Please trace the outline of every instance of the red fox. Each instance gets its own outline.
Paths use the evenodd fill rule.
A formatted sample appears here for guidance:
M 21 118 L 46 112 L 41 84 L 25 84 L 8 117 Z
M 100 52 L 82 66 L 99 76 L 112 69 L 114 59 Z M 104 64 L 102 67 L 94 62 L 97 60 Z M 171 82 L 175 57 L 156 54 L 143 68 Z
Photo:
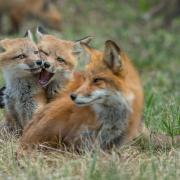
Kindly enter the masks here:
M 120 145 L 131 140 L 139 134 L 141 123 L 141 119 L 143 107 L 143 91 L 140 79 L 138 73 L 125 53 L 118 46 L 115 42 L 108 40 L 105 44 L 105 49 L 104 54 L 98 52 L 92 54 L 92 62 L 88 66 L 86 73 L 85 82 L 75 92 L 71 94 L 71 98 L 79 107 L 86 106 L 91 106 L 95 113 L 97 119 L 102 125 L 98 135 L 98 140 L 102 148 L 105 149 L 114 145 Z M 88 48 L 88 51 L 92 53 L 92 50 Z
M 12 32 L 16 32 L 19 31 L 20 27 L 25 19 L 26 18 L 30 16 L 31 16 L 37 19 L 37 18 L 41 20 L 44 24 L 44 25 L 48 26 L 57 30 L 61 30 L 62 16 L 55 5 L 51 1 L 47 0 L 0 0 L 0 16 L 2 16 L 4 12 L 5 13 L 9 15 L 12 26 Z
M 143 91 L 138 73 L 125 53 L 118 46 L 115 42 L 108 40 L 105 44 L 105 48 L 104 52 L 93 49 L 81 42 L 82 49 L 89 55 L 90 62 L 85 69 L 85 73 L 83 74 L 76 75 L 65 91 L 58 96 L 54 101 L 45 106 L 45 108 L 35 116 L 31 122 L 26 126 L 21 139 L 21 144 L 18 152 L 21 153 L 21 150 L 30 147 L 35 144 L 47 143 L 49 145 L 56 145 L 60 142 L 77 145 L 86 135 L 90 136 L 93 135 L 92 139 L 97 139 L 101 147 L 104 149 L 111 147 L 114 145 L 120 145 L 131 140 L 137 136 L 141 127 L 141 118 L 143 107 Z

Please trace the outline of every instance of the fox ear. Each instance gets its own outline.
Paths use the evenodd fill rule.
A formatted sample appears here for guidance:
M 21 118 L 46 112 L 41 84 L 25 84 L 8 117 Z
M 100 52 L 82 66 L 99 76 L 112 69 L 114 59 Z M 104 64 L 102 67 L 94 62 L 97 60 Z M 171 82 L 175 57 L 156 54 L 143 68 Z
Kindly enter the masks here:
M 39 26 L 38 26 L 36 30 L 36 36 L 38 41 L 40 41 L 45 34 L 47 34 L 47 33 L 44 29 L 43 27 Z
M 24 36 L 24 37 L 29 38 L 32 42 L 33 40 L 33 36 L 31 31 L 29 30 L 27 30 Z
M 94 37 L 89 36 L 87 37 L 86 37 L 75 42 L 73 52 L 75 54 L 79 57 L 78 64 L 76 67 L 76 70 L 80 70 L 85 68 L 86 65 L 90 62 L 91 56 L 89 50 L 90 52 L 90 47 L 88 45 L 93 38 Z
M 121 70 L 122 66 L 122 60 L 120 55 L 120 51 L 121 51 L 118 45 L 114 42 L 110 40 L 107 40 L 105 43 L 104 58 L 104 60 L 108 67 L 115 73 L 117 73 Z
M 86 37 L 76 41 L 75 42 L 73 53 L 77 53 L 76 54 L 83 52 L 81 51 L 85 51 L 84 50 L 83 44 L 84 46 L 89 44 L 94 37 L 92 36 L 88 36 Z

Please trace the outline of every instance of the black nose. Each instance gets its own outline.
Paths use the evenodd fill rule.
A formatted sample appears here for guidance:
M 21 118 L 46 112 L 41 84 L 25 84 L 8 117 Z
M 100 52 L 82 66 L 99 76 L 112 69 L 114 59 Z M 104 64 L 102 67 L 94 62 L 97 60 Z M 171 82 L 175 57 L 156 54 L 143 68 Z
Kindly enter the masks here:
M 37 65 L 41 66 L 42 64 L 42 60 L 37 60 L 36 63 Z
M 77 95 L 73 93 L 71 94 L 70 95 L 71 99 L 74 101 L 77 97 Z
M 50 66 L 49 62 L 44 62 L 44 66 L 45 68 L 49 68 Z

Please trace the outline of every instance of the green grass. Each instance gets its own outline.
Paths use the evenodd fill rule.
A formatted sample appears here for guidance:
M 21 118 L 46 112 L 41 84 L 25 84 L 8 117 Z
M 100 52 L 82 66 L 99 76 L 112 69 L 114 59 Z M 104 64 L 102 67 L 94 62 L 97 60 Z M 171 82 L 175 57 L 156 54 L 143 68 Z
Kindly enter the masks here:
M 179 31 L 180 27 L 180 19 L 174 20 L 172 26 L 168 30 L 160 27 L 161 17 L 153 19 L 148 22 L 143 22 L 141 18 L 144 12 L 149 9 L 150 4 L 143 0 L 134 3 L 131 1 L 116 1 L 101 0 L 97 1 L 86 1 L 77 0 L 73 1 L 63 1 L 60 8 L 64 18 L 64 29 L 60 36 L 59 32 L 56 34 L 65 39 L 76 40 L 88 35 L 94 35 L 95 38 L 91 45 L 103 50 L 105 40 L 112 39 L 116 41 L 128 54 L 140 72 L 145 92 L 145 99 L 144 118 L 146 126 L 150 128 L 153 132 L 165 132 L 172 136 L 180 134 L 180 40 L 180 35 Z M 156 148 L 151 144 L 144 145 L 140 143 L 129 145 L 118 149 L 114 149 L 111 154 L 104 153 L 98 151 L 93 154 L 88 153 L 84 155 L 69 154 L 68 152 L 53 152 L 46 154 L 37 153 L 36 158 L 26 158 L 20 161 L 23 166 L 17 166 L 14 154 L 18 145 L 18 140 L 12 137 L 7 140 L 0 139 L 0 179 L 82 179 L 102 180 L 131 179 L 163 179 L 172 180 L 180 178 L 180 147 L 162 148 Z

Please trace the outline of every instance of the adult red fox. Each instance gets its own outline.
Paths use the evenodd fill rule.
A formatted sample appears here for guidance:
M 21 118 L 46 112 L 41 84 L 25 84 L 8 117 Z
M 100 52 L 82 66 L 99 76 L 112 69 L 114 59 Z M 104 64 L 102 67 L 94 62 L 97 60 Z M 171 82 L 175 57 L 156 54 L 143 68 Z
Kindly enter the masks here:
M 141 118 L 143 107 L 143 92 L 139 75 L 127 56 L 118 46 L 115 42 L 108 40 L 105 44 L 105 48 L 104 53 L 91 48 L 85 44 L 81 43 L 81 50 L 88 54 L 90 56 L 86 56 L 90 62 L 85 69 L 85 73 L 79 74 L 75 76 L 73 81 L 69 84 L 68 88 L 53 101 L 44 107 L 45 108 L 35 116 L 25 129 L 21 140 L 21 144 L 18 152 L 21 153 L 21 150 L 30 147 L 35 144 L 47 143 L 49 145 L 56 145 L 60 142 L 76 145 L 87 136 L 94 140 L 94 139 L 98 140 L 100 146 L 104 149 L 112 147 L 114 145 L 120 145 L 131 140 L 137 136 L 141 128 Z

